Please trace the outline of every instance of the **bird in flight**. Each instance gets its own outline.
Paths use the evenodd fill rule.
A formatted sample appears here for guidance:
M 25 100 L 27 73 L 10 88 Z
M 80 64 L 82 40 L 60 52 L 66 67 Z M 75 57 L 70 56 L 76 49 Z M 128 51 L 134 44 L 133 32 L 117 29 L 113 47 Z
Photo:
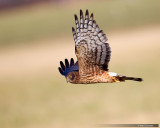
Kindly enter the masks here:
M 84 11 L 80 10 L 80 19 L 79 21 L 77 15 L 74 15 L 75 18 L 76 30 L 72 26 L 72 31 L 75 43 L 75 53 L 77 57 L 78 62 L 74 62 L 73 58 L 70 59 L 70 63 L 66 58 L 64 64 L 61 60 L 60 63 L 59 72 L 66 78 L 67 82 L 69 82 L 75 84 L 85 84 L 102 83 L 106 83 L 121 82 L 126 80 L 141 81 L 142 81 L 142 78 L 129 77 L 121 75 L 118 74 L 113 72 L 109 72 L 108 65 L 110 60 L 111 54 L 111 49 L 109 45 L 109 44 L 105 42 L 108 40 L 105 33 L 100 29 L 98 25 L 94 19 L 93 12 L 89 17 L 89 12 L 87 9 L 84 17 L 83 12 Z

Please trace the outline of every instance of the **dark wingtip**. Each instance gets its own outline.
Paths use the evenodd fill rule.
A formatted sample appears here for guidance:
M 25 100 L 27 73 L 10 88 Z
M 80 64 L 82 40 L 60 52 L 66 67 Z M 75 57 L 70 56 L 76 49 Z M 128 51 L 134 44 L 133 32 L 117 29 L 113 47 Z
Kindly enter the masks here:
M 58 69 L 61 75 L 63 75 L 64 74 L 61 68 L 59 66 Z
M 89 12 L 87 8 L 86 13 L 86 15 L 89 15 Z
M 94 20 L 93 20 L 93 25 L 95 23 L 96 25 L 96 21 Z
M 75 30 L 73 26 L 72 28 L 72 32 L 76 31 Z
M 83 16 L 83 12 L 80 8 L 80 16 Z
M 68 59 L 65 59 L 65 62 L 66 68 L 69 68 L 69 64 Z
M 94 15 L 93 14 L 92 12 L 90 18 L 93 18 Z
M 78 18 L 76 14 L 74 14 L 75 20 L 78 20 Z
M 70 63 L 70 67 L 74 65 L 74 60 L 75 59 L 71 58 Z
M 102 33 L 103 31 L 104 30 L 100 30 L 99 33 Z M 105 35 L 104 33 L 103 35 Z
M 63 71 L 65 70 L 65 67 L 63 62 L 61 61 L 60 60 L 60 65 Z

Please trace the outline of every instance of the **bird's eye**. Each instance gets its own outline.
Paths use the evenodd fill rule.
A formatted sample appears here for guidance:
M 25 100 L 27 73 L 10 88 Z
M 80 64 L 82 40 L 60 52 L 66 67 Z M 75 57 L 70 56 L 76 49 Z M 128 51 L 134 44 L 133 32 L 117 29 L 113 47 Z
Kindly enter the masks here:
M 72 81 L 75 77 L 75 74 L 71 74 L 70 80 L 71 79 Z

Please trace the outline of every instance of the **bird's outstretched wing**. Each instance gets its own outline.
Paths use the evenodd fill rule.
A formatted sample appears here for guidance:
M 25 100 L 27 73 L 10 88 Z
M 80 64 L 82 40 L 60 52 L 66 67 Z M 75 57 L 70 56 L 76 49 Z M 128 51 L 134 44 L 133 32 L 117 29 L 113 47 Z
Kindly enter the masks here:
M 58 68 L 60 73 L 62 74 L 60 75 L 64 75 L 66 77 L 69 72 L 75 71 L 79 71 L 78 62 L 74 63 L 74 59 L 72 58 L 71 57 L 70 64 L 69 63 L 67 59 L 65 59 L 65 66 L 64 64 L 61 60 L 60 63 L 60 67 Z
M 104 70 L 108 71 L 108 64 L 110 60 L 111 52 L 110 47 L 108 43 L 106 43 L 107 39 L 106 35 L 104 33 L 102 29 L 101 31 L 98 25 L 97 25 L 95 20 L 93 18 L 93 12 L 89 18 L 89 14 L 88 10 L 86 10 L 85 17 L 83 17 L 83 13 L 81 9 L 80 11 L 80 23 L 79 23 L 77 15 L 75 15 L 76 30 L 72 27 L 73 36 L 75 41 L 75 50 L 78 61 L 79 66 L 79 70 L 80 74 L 89 74 L 94 72 L 98 70 Z

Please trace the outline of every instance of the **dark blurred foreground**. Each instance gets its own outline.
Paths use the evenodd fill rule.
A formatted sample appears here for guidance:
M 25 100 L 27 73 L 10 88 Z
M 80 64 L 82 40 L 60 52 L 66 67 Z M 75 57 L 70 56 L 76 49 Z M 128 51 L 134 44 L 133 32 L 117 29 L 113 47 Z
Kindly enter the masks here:
M 41 3 L 52 3 L 50 2 L 56 3 L 60 3 L 64 1 L 70 1 L 68 0 L 0 0 L 0 10 L 4 9 L 2 10 L 6 9 L 5 10 L 7 9 L 14 8 L 21 6 L 33 5 Z

